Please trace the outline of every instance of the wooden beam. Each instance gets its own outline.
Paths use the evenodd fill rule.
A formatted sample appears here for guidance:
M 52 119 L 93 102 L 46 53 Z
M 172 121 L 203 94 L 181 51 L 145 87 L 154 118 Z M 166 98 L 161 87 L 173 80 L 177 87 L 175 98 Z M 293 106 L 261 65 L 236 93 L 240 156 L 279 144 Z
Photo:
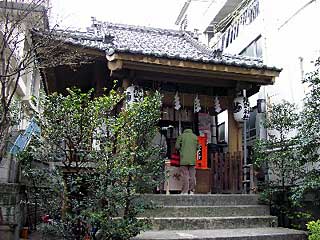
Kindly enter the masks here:
M 257 79 L 261 78 L 270 83 L 273 83 L 275 77 L 279 76 L 280 71 L 274 70 L 261 69 L 249 68 L 235 66 L 231 66 L 220 64 L 206 63 L 202 63 L 187 61 L 159 58 L 149 56 L 118 53 L 108 57 L 108 61 L 121 60 L 125 61 L 127 65 L 133 67 L 139 63 L 150 64 L 157 66 L 177 67 L 181 69 L 181 68 L 193 70 L 200 70 L 206 72 L 206 71 L 210 72 L 221 73 L 236 74 L 236 76 L 239 74 L 247 77 L 252 76 L 252 78 Z
M 235 88 L 236 86 L 236 81 L 228 80 L 217 78 L 214 79 L 205 77 L 199 78 L 200 77 L 195 77 L 188 75 L 180 75 L 174 74 L 174 75 L 167 73 L 158 73 L 146 71 L 141 71 L 139 70 L 135 72 L 135 78 L 139 80 L 154 81 L 162 82 L 183 83 L 196 85 L 214 87 L 218 87 Z
M 154 88 L 155 84 L 161 85 L 161 89 L 174 92 L 178 89 L 189 93 L 200 93 L 213 96 L 226 96 L 229 89 L 238 89 L 239 84 L 248 90 L 248 96 L 256 93 L 259 89 L 259 85 L 246 82 L 240 82 L 222 79 L 197 78 L 192 76 L 177 75 L 173 75 L 168 73 L 157 72 L 153 72 L 138 70 L 134 70 L 122 69 L 121 71 L 117 71 L 113 73 L 114 79 L 122 79 L 127 78 L 132 80 L 138 84 L 147 88 Z
M 273 84 L 275 78 L 271 78 L 262 76 L 257 76 L 249 75 L 251 76 L 241 74 L 229 73 L 204 71 L 184 68 L 183 69 L 176 67 L 161 66 L 149 64 L 139 63 L 130 63 L 126 61 L 123 64 L 123 68 L 132 69 L 142 71 L 144 70 L 154 72 L 161 73 L 165 73 L 177 76 L 186 76 L 196 78 L 206 78 L 210 81 L 214 81 L 214 79 L 221 79 L 225 80 L 238 81 L 249 82 L 258 84 L 262 85 L 266 85 Z
M 173 75 L 192 76 L 196 78 L 203 78 L 203 77 L 212 79 L 217 78 L 228 80 L 252 82 L 266 85 L 269 84 L 273 84 L 274 78 L 262 76 L 252 75 L 247 75 L 236 73 L 226 72 L 222 72 L 203 70 L 191 69 L 187 68 L 183 68 L 171 66 L 153 65 L 151 64 L 139 63 L 124 61 L 123 68 L 138 70 L 145 70 L 153 72 L 169 73 Z

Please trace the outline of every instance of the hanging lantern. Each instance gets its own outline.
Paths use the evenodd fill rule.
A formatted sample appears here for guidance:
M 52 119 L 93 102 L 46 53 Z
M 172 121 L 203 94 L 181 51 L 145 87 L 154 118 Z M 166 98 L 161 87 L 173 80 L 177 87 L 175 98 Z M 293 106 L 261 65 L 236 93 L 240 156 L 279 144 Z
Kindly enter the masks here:
M 222 109 L 221 108 L 219 100 L 217 96 L 216 96 L 214 100 L 214 109 L 216 113 L 220 113 Z
M 181 108 L 180 99 L 179 94 L 178 96 L 178 91 L 177 91 L 174 97 L 174 106 L 175 110 L 179 110 Z
M 248 99 L 244 97 L 238 97 L 234 99 L 233 106 L 233 111 L 234 119 L 239 122 L 243 122 L 249 119 L 250 115 L 250 105 Z
M 143 101 L 143 89 L 136 85 L 132 85 L 127 88 L 125 92 L 126 96 L 126 103 L 129 105 L 136 102 L 140 102 Z
M 200 112 L 201 109 L 200 100 L 198 96 L 198 94 L 197 94 L 195 99 L 194 100 L 194 113 L 196 113 Z

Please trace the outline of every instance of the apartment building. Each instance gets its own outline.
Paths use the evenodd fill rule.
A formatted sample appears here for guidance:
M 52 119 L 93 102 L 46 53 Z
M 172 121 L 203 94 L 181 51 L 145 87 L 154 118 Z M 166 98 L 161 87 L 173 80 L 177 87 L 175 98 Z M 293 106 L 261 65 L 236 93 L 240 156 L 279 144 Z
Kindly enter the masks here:
M 0 6 L 1 16 L 0 20 L 1 52 L 1 66 L 3 66 L 1 73 L 1 88 L 6 94 L 7 98 L 2 95 L 2 99 L 8 100 L 13 92 L 12 106 L 13 104 L 18 112 L 16 118 L 20 119 L 19 123 L 10 129 L 9 143 L 7 147 L 7 152 L 10 152 L 16 141 L 18 136 L 28 128 L 32 113 L 37 108 L 35 99 L 39 98 L 40 84 L 40 73 L 36 67 L 35 62 L 35 53 L 32 45 L 30 29 L 35 28 L 48 28 L 48 20 L 46 10 L 47 8 L 42 5 L 48 3 L 45 1 L 37 1 L 0 1 Z M 8 157 L 4 157 L 0 163 L 0 182 L 14 182 L 16 177 L 14 164 Z
M 30 138 L 30 129 L 35 127 L 30 121 L 34 112 L 37 111 L 37 102 L 33 100 L 38 98 L 41 86 L 40 79 L 40 73 L 36 67 L 35 58 L 35 54 L 32 43 L 30 30 L 34 27 L 44 29 L 48 28 L 48 21 L 46 9 L 46 1 L 31 0 L 29 1 L 0 1 L 0 62 L 1 70 L 0 74 L 1 80 L 0 85 L 1 101 L 9 101 L 12 94 L 12 103 L 15 107 L 16 111 L 14 117 L 22 120 L 14 126 L 9 128 L 9 136 L 3 135 L 6 142 L 5 154 L 0 154 L 0 239 L 19 239 L 19 232 L 25 221 L 24 198 L 22 189 L 19 183 L 19 172 L 18 163 L 15 157 L 15 153 L 25 145 Z
M 250 140 L 266 136 L 266 131 L 261 125 L 264 115 L 258 113 L 257 100 L 269 103 L 277 103 L 284 99 L 301 107 L 307 88 L 301 81 L 307 72 L 312 71 L 315 59 L 320 56 L 320 35 L 315 29 L 315 23 L 320 21 L 320 2 L 315 0 L 214 0 L 202 1 L 194 0 L 187 0 L 177 17 L 176 24 L 181 29 L 198 32 L 200 41 L 212 48 L 221 50 L 225 54 L 235 54 L 262 59 L 265 65 L 274 65 L 283 69 L 280 75 L 272 86 L 261 86 L 259 93 L 250 98 L 250 104 L 253 110 L 250 119 L 247 123 L 247 136 L 250 146 Z M 221 123 L 225 122 L 222 117 Z

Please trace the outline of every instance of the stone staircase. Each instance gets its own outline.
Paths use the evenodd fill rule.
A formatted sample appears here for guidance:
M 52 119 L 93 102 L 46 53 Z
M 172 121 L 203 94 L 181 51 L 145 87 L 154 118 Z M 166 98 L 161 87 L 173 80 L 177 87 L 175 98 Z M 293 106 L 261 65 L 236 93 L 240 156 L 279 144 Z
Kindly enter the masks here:
M 258 195 L 226 194 L 197 194 L 195 195 L 146 195 L 143 197 L 157 204 L 162 207 L 146 212 L 142 217 L 149 217 L 152 222 L 153 229 L 143 233 L 136 237 L 135 240 L 150 239 L 164 239 L 168 240 L 175 239 L 211 239 L 220 240 L 237 239 L 242 240 L 261 239 L 270 240 L 268 239 L 285 240 L 307 240 L 305 232 L 281 228 L 278 228 L 277 218 L 270 215 L 268 207 L 263 205 L 258 205 Z

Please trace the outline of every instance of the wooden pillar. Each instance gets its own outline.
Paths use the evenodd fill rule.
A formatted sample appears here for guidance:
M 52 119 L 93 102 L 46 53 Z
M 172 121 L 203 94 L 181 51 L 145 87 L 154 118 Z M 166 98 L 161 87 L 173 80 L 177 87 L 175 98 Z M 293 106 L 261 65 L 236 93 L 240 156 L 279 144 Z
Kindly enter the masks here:
M 131 81 L 127 79 L 123 79 L 122 83 L 122 87 L 125 91 L 131 84 Z
M 228 98 L 228 152 L 230 152 L 230 153 L 242 151 L 242 127 L 239 123 L 235 121 L 233 114 L 233 98 L 234 97 L 230 96 Z
M 104 62 L 100 62 L 96 61 L 93 67 L 94 69 L 93 78 L 93 82 L 96 96 L 100 96 L 104 94 L 104 89 L 106 86 L 107 81 L 107 77 L 108 77 Z

